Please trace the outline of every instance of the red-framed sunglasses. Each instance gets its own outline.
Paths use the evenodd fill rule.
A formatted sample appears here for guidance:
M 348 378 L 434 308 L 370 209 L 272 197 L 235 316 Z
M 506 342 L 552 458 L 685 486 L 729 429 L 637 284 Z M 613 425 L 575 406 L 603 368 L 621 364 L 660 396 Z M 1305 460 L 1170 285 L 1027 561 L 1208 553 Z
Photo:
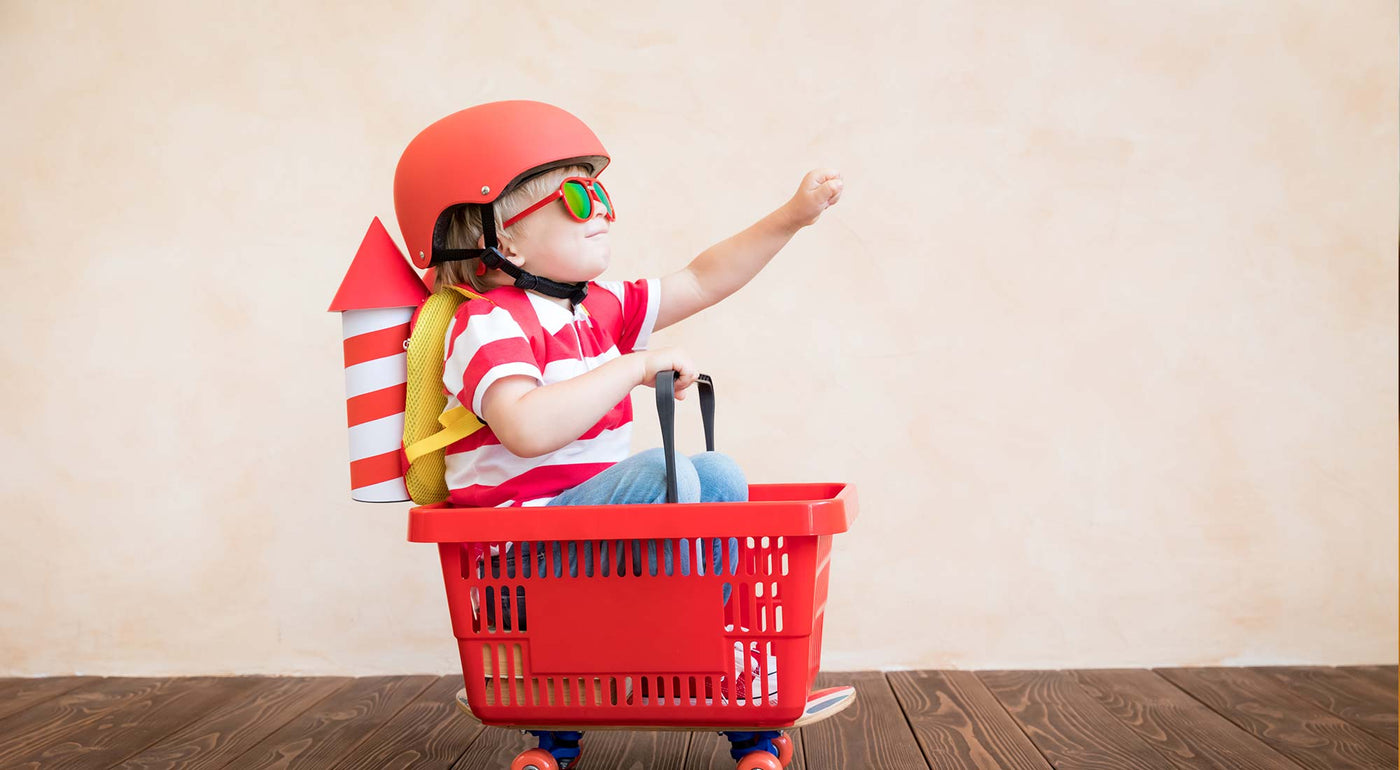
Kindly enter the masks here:
M 591 218 L 594 213 L 593 203 L 595 199 L 603 208 L 606 221 L 614 221 L 616 217 L 611 200 L 603 186 L 596 179 L 588 177 L 568 177 L 561 182 L 557 190 L 504 222 L 502 229 L 508 228 L 516 222 L 557 200 L 562 200 L 568 213 L 577 221 L 584 222 Z

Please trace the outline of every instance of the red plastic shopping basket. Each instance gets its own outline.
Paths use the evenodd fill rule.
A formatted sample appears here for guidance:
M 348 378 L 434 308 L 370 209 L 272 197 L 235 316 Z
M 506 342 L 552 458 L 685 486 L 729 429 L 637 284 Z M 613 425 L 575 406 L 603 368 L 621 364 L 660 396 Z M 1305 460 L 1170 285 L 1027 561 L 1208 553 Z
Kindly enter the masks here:
M 750 501 L 740 503 L 583 506 L 510 509 L 453 508 L 439 503 L 410 511 L 409 540 L 438 544 L 454 634 L 458 642 L 471 711 L 485 724 L 519 726 L 789 726 L 801 715 L 818 672 L 832 535 L 846 531 L 857 512 L 854 488 L 841 484 L 769 484 L 749 486 Z M 657 380 L 664 446 L 669 457 L 673 447 L 671 386 Z M 701 395 L 708 447 L 713 450 L 713 394 L 706 380 Z M 576 576 L 570 576 L 569 553 L 575 554 Z

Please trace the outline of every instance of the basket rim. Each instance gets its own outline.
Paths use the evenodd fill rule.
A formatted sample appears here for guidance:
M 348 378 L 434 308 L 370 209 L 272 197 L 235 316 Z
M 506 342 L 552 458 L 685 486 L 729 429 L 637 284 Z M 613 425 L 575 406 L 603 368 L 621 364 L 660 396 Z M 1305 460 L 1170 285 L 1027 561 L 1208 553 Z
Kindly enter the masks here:
M 847 532 L 858 511 L 854 487 L 840 483 L 817 484 L 750 484 L 750 501 L 725 503 L 647 504 L 644 517 L 637 514 L 638 505 L 573 506 L 517 508 L 457 508 L 442 502 L 409 510 L 409 542 L 438 543 L 677 538 L 694 537 L 821 536 Z

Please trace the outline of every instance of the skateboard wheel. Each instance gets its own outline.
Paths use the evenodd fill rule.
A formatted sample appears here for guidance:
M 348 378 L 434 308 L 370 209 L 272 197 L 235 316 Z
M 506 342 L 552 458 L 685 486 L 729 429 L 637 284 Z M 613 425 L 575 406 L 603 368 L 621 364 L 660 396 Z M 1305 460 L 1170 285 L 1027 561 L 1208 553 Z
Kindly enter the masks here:
M 737 766 L 737 770 L 783 770 L 783 765 L 777 757 L 767 751 L 759 750 L 748 754 L 741 759 Z
M 790 737 L 784 734 L 772 739 L 772 745 L 779 750 L 778 758 L 780 763 L 784 768 L 792 762 L 794 752 L 792 742 Z
M 550 752 L 537 748 L 525 751 L 518 755 L 511 764 L 511 770 L 559 770 L 559 764 Z

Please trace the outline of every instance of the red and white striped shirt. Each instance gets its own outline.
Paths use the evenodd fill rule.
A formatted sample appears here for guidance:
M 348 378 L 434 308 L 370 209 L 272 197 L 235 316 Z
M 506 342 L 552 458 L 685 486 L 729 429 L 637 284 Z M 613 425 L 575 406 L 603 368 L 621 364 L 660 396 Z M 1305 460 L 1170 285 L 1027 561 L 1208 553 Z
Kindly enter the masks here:
M 659 280 L 654 279 L 629 282 L 591 282 L 585 301 L 572 311 L 543 297 L 511 286 L 495 288 L 484 295 L 489 301 L 469 300 L 462 304 L 446 333 L 443 383 L 448 394 L 447 410 L 464 404 L 479 418 L 486 389 L 503 377 L 527 375 L 543 386 L 581 375 L 625 354 L 645 348 L 658 316 Z M 630 396 L 622 400 L 582 436 L 557 451 L 535 458 L 521 458 L 505 448 L 488 425 L 446 448 L 445 455 L 449 500 L 454 506 L 481 507 L 539 506 L 627 457 L 630 451 L 632 410 Z

